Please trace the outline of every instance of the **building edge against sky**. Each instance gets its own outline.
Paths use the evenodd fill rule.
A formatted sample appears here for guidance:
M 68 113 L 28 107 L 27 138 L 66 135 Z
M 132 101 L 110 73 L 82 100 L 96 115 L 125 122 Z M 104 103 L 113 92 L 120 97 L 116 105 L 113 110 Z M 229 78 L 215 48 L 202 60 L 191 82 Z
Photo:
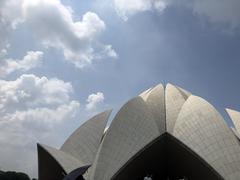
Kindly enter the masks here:
M 240 143 L 239 139 L 240 135 L 240 113 L 229 109 L 227 111 L 234 123 L 234 127 L 230 128 L 221 115 L 210 103 L 200 97 L 193 95 L 189 92 L 179 87 L 169 84 L 165 87 L 160 84 L 145 91 L 138 96 L 128 101 L 119 111 L 114 118 L 110 125 L 106 131 L 106 125 L 111 112 L 110 110 L 101 113 L 88 120 L 73 133 L 59 150 L 43 145 L 38 144 L 39 180 L 62 179 L 71 175 L 75 172 L 75 176 L 83 176 L 88 180 L 98 180 L 121 179 L 126 178 L 127 173 L 131 179 L 145 176 L 148 173 L 158 178 L 180 178 L 184 175 L 190 179 L 203 179 L 207 177 L 214 179 L 240 180 Z M 181 163 L 174 162 L 177 158 Z M 83 170 L 84 169 L 80 167 L 90 167 Z M 142 171 L 136 171 L 136 169 L 142 169 Z

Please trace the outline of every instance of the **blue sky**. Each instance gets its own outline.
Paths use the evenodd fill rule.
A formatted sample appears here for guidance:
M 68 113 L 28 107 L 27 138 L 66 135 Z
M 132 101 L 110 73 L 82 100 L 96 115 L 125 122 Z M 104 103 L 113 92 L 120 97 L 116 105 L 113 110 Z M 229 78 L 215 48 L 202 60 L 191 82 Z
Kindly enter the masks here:
M 70 133 L 89 117 L 105 109 L 114 108 L 114 113 L 129 99 L 137 95 L 142 91 L 159 83 L 172 83 L 206 99 L 218 109 L 230 124 L 229 119 L 224 110 L 227 107 L 240 111 L 240 86 L 239 82 L 240 70 L 240 2 L 236 0 L 211 1 L 203 0 L 184 0 L 176 2 L 169 0 L 87 0 L 78 1 L 74 0 L 1 0 L 0 5 L 0 145 L 0 169 L 23 171 L 33 176 L 37 176 L 36 146 L 37 142 L 49 144 L 58 148 Z

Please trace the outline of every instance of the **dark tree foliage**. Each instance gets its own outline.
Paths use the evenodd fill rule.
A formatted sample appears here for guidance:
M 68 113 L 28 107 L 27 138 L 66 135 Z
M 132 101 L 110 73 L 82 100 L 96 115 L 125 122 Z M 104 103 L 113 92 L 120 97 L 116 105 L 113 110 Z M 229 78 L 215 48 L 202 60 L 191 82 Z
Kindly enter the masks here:
M 6 172 L 0 171 L 0 180 L 30 180 L 29 176 L 25 174 L 20 172 L 8 171 Z

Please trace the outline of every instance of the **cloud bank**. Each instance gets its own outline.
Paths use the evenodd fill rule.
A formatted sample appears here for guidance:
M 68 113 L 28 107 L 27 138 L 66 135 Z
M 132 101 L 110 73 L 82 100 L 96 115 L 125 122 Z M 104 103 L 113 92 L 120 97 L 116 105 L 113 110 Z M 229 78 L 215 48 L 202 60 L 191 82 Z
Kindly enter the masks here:
M 13 81 L 0 80 L 0 156 L 1 164 L 4 165 L 3 169 L 10 170 L 15 170 L 24 171 L 32 175 L 36 175 L 36 142 L 48 142 L 54 144 L 56 144 L 54 137 L 56 137 L 55 132 L 64 122 L 69 121 L 74 118 L 79 111 L 80 105 L 78 101 L 72 99 L 73 88 L 71 84 L 58 79 L 49 79 L 45 77 L 40 77 L 30 74 L 25 74 Z

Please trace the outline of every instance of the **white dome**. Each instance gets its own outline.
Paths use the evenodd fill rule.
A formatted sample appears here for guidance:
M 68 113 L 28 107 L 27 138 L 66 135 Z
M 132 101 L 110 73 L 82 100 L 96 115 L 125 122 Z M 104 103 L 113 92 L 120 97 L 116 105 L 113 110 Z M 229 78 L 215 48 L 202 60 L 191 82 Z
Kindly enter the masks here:
M 85 123 L 73 133 L 60 150 L 68 154 L 77 159 L 85 165 L 91 165 L 91 166 L 84 178 L 91 180 L 101 180 L 118 179 L 117 176 L 121 172 L 136 159 L 140 157 L 144 152 L 162 137 L 166 135 L 180 144 L 202 162 L 206 164 L 210 171 L 216 174 L 217 179 L 236 180 L 240 180 L 240 149 L 239 142 L 220 114 L 214 107 L 202 98 L 192 95 L 188 91 L 168 83 L 165 88 L 162 84 L 156 86 L 145 91 L 138 96 L 128 101 L 118 112 L 105 133 L 104 130 L 111 111 L 107 111 L 96 116 Z M 233 120 L 237 132 L 240 133 L 240 114 L 229 110 L 228 111 Z M 41 167 L 38 172 L 41 173 Z

